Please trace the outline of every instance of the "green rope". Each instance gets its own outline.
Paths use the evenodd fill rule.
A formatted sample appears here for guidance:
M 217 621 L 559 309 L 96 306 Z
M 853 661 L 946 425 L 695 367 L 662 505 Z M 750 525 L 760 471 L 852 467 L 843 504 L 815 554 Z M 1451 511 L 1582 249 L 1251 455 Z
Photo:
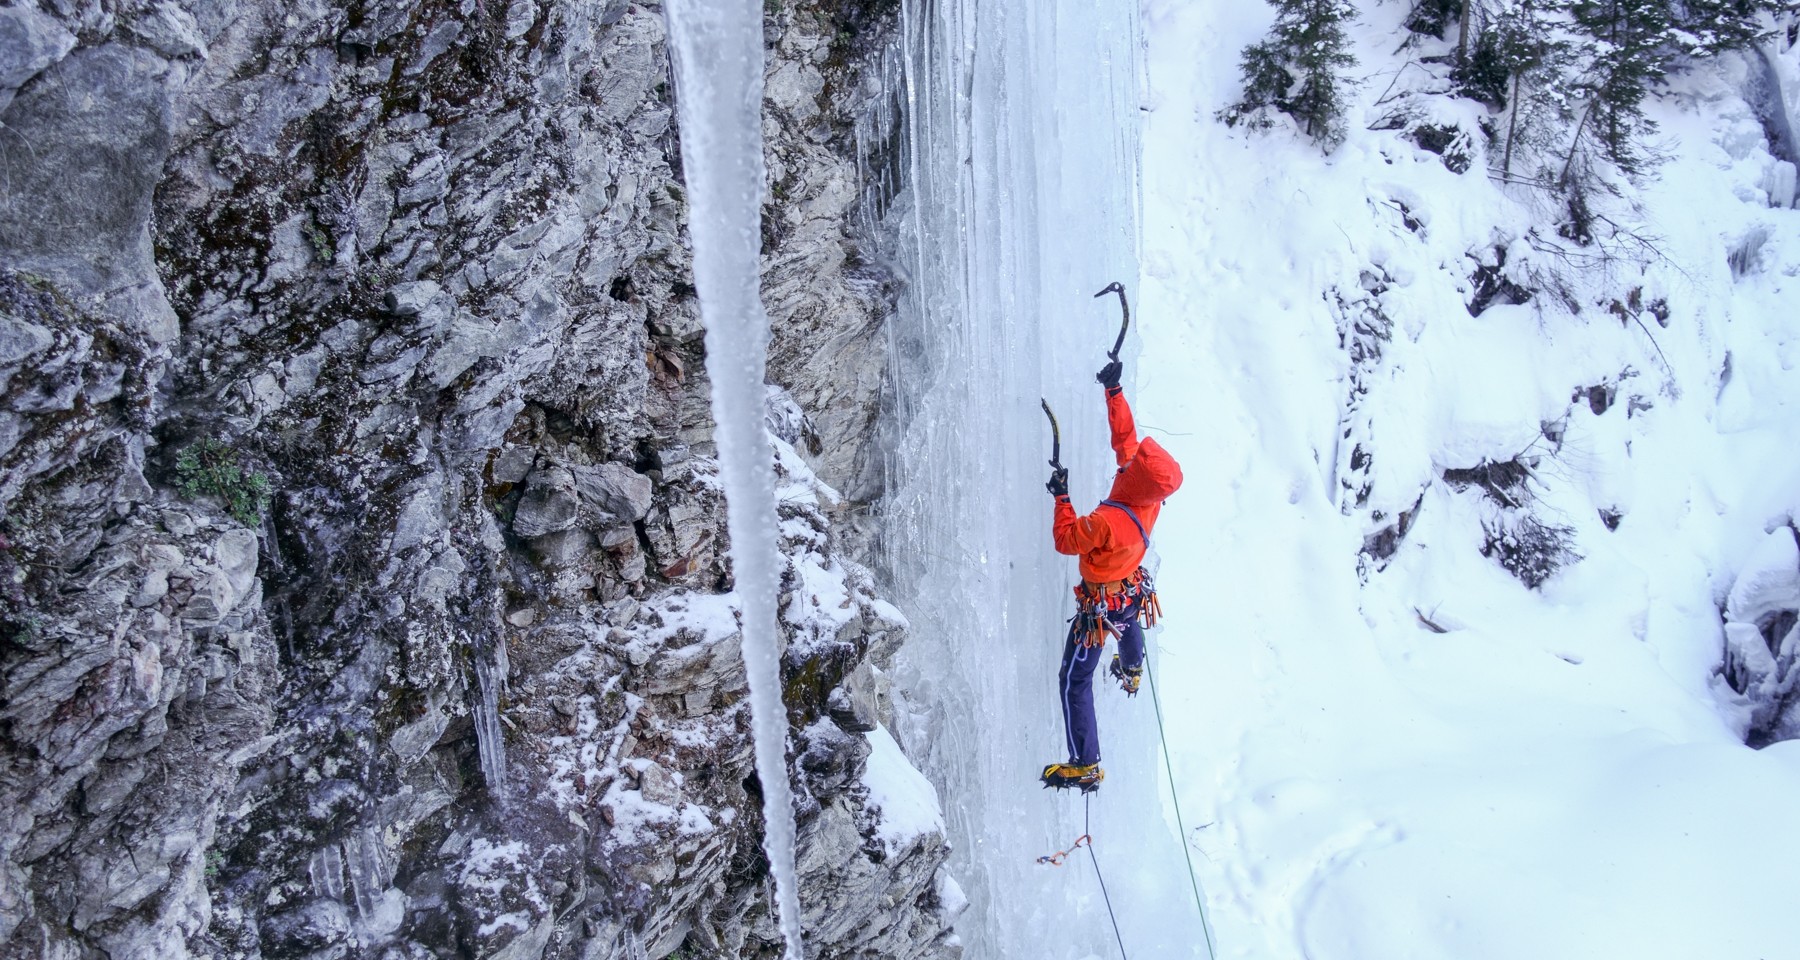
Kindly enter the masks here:
M 1162 749 L 1178 826 L 1182 833 L 1182 846 L 1198 911 L 1200 916 L 1208 950 L 1208 957 L 1216 959 L 1215 948 L 1199 885 L 1188 846 L 1188 840 L 1180 809 L 1157 688 L 1154 676 L 1150 669 L 1149 659 L 1146 655 L 1144 669 L 1152 692 Z

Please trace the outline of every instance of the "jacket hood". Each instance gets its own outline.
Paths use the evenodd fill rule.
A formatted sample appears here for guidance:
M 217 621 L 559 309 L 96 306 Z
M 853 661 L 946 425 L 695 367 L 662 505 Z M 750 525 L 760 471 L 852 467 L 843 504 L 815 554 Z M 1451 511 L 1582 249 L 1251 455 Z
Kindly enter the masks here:
M 1135 505 L 1159 504 L 1178 490 L 1184 480 L 1181 468 L 1172 456 L 1153 439 L 1146 438 L 1141 441 L 1135 456 L 1117 473 L 1108 499 Z

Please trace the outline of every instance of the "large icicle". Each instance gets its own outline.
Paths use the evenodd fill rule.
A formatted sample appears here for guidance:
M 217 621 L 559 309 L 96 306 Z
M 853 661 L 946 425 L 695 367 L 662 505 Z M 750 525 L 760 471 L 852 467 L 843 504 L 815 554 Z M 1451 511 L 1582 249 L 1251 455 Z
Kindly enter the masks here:
M 776 885 L 779 921 L 790 960 L 802 957 L 795 862 L 795 826 L 785 756 L 787 721 L 780 695 L 776 599 L 780 572 L 772 449 L 763 420 L 768 323 L 759 295 L 760 201 L 764 177 L 760 109 L 763 87 L 761 0 L 670 0 L 666 7 L 676 71 L 681 138 L 688 191 L 696 284 L 704 323 L 719 453 L 728 504 L 731 560 L 742 611 L 743 653 L 748 671 L 758 773 L 764 793 L 765 846 Z

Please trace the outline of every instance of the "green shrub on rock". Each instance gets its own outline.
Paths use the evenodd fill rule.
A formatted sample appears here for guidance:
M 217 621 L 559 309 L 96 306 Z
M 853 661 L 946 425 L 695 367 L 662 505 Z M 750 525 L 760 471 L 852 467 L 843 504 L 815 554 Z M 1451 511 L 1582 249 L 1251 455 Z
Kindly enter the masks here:
M 268 505 L 272 490 L 269 479 L 262 473 L 244 470 L 239 463 L 236 452 L 218 440 L 204 439 L 191 444 L 177 456 L 175 471 L 176 486 L 183 496 L 194 498 L 205 496 L 215 497 L 222 502 L 231 516 L 246 527 L 256 527 Z

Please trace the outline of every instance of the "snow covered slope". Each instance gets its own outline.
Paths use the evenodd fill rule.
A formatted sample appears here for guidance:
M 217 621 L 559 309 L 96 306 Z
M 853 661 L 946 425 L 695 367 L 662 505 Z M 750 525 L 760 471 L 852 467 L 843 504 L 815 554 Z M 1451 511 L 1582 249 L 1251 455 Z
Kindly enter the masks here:
M 1769 203 L 1783 176 L 1741 91 L 1760 64 L 1734 56 L 1677 77 L 1650 105 L 1670 160 L 1619 203 L 1642 211 L 1632 229 L 1656 249 L 1620 243 L 1609 265 L 1585 260 L 1593 247 L 1557 253 L 1549 201 L 1532 188 L 1489 181 L 1483 157 L 1459 175 L 1394 131 L 1367 131 L 1414 50 L 1398 53 L 1406 4 L 1362 5 L 1348 141 L 1328 157 L 1292 132 L 1228 130 L 1212 116 L 1238 93 L 1238 50 L 1261 37 L 1273 14 L 1265 5 L 1146 0 L 1142 353 L 1135 365 L 1141 421 L 1185 463 L 1188 480 L 1158 528 L 1166 625 L 1152 643 L 1182 808 L 1222 957 L 1323 959 L 1800 958 L 1791 880 L 1800 857 L 1800 742 L 1745 748 L 1746 711 L 1719 682 L 1722 601 L 1752 552 L 1800 506 L 1800 321 L 1791 305 L 1800 268 L 1800 215 Z M 1531 590 L 1481 551 L 1492 528 L 1522 514 L 1567 532 L 1579 559 Z M 1128 879 L 1137 895 L 1115 899 L 1126 938 L 1193 921 L 1185 875 Z M 1538 289 L 1529 302 L 1469 311 L 1477 273 Z M 1109 759 L 1108 783 L 1163 776 L 1150 752 Z M 1176 843 L 1170 809 L 1166 829 L 1132 837 L 1148 856 Z M 1379 334 L 1353 367 L 1357 320 Z M 1482 473 L 1482 464 L 1518 461 L 1533 475 Z M 1155 737 L 1145 703 L 1129 736 Z M 1206 956 L 1195 923 L 1188 956 Z M 1107 923 L 1094 903 L 1080 922 Z

